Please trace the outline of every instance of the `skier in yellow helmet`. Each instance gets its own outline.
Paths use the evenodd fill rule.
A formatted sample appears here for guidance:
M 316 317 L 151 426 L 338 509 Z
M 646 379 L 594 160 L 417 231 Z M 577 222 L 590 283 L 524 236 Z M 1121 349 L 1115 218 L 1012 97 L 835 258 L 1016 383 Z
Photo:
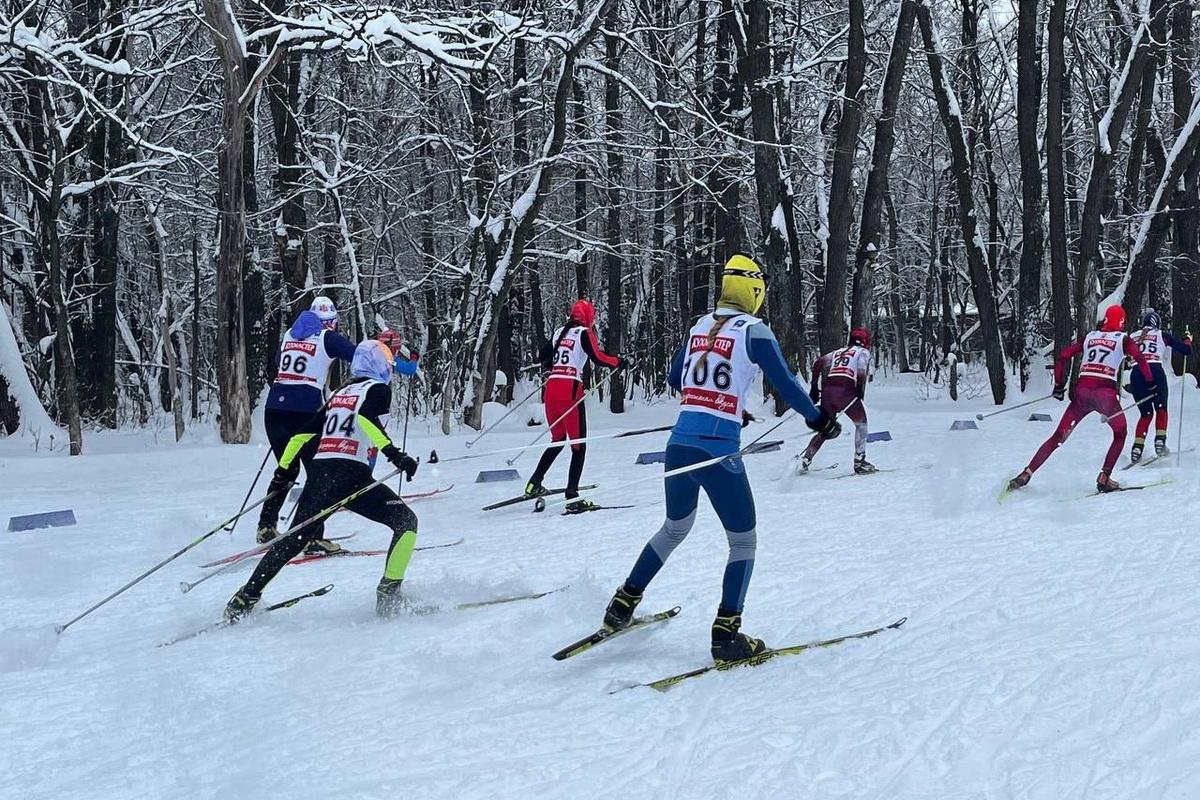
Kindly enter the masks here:
M 743 462 L 738 456 L 744 404 L 761 370 L 814 431 L 829 439 L 841 434 L 837 420 L 813 404 L 805 388 L 796 381 L 770 328 L 755 316 L 765 300 L 766 287 L 760 267 L 747 255 L 737 254 L 729 259 L 723 272 L 720 296 L 714 311 L 698 319 L 674 356 L 668 376 L 668 383 L 682 394 L 681 408 L 666 450 L 665 470 L 671 471 L 722 456 L 732 456 L 722 462 L 665 479 L 666 520 L 645 546 L 622 587 L 617 590 L 606 610 L 604 628 L 615 631 L 628 626 L 647 586 L 694 525 L 700 489 L 704 489 L 725 530 L 729 546 L 719 607 L 711 631 L 711 653 L 716 662 L 740 660 L 765 650 L 764 642 L 740 632 L 742 610 L 754 563 L 756 544 L 756 515 L 753 495 Z

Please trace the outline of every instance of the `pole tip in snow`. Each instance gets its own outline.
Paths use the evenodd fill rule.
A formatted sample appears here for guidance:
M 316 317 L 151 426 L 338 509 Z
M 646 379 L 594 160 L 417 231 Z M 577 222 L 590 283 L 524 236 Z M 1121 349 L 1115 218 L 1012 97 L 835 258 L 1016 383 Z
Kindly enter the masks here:
M 981 413 L 977 413 L 975 416 L 976 420 L 982 421 L 984 419 L 984 415 Z

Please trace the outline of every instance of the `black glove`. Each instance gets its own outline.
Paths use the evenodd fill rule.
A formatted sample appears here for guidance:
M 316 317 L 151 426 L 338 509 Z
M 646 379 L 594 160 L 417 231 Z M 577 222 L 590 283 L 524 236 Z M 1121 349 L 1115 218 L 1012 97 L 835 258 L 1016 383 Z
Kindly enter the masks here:
M 1062 401 L 1065 396 L 1067 388 L 1065 384 L 1060 384 L 1055 386 L 1052 392 L 1052 396 L 1058 401 Z
M 820 416 L 814 421 L 810 421 L 806 419 L 806 425 L 812 430 L 821 435 L 823 439 L 828 440 L 839 437 L 841 431 L 841 427 L 836 418 L 831 415 L 823 409 L 820 409 Z
M 295 478 L 291 470 L 280 466 L 277 466 L 273 474 L 271 483 L 276 486 L 282 486 L 294 482 Z
M 407 480 L 411 481 L 417 470 L 418 466 L 418 462 L 407 454 L 398 450 L 393 444 L 389 444 L 382 449 L 382 453 L 392 465 L 403 472 Z
M 812 401 L 815 406 L 820 403 L 821 392 L 820 387 L 814 384 L 814 385 L 810 387 L 809 394 Z
M 865 396 L 865 387 L 861 386 L 856 388 L 856 398 L 860 401 L 864 400 Z
M 753 422 L 755 421 L 755 417 L 747 411 L 742 411 L 742 421 L 741 426 L 743 429 L 749 426 Z

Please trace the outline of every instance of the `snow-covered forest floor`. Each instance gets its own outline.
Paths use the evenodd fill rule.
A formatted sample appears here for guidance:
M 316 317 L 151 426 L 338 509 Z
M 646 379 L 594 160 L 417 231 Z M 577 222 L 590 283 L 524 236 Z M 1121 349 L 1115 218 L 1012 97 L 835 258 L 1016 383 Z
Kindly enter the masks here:
M 978 431 L 950 432 L 950 424 L 989 406 L 915 401 L 913 386 L 875 386 L 868 397 L 872 429 L 888 429 L 894 441 L 870 445 L 869 457 L 887 473 L 850 479 L 851 436 L 827 444 L 814 466 L 841 465 L 790 481 L 778 480 L 807 434 L 799 420 L 780 427 L 784 450 L 746 459 L 757 496 L 759 550 L 745 616 L 745 630 L 776 646 L 853 632 L 909 616 L 898 631 L 750 669 L 705 676 L 661 694 L 645 688 L 608 695 L 621 682 L 646 681 L 704 664 L 726 551 L 725 537 L 704 501 L 695 529 L 647 593 L 644 611 L 682 605 L 680 617 L 558 664 L 549 654 L 598 625 L 606 600 L 662 517 L 661 485 L 654 479 L 596 500 L 637 506 L 569 518 L 519 507 L 483 514 L 478 507 L 520 491 L 521 483 L 474 484 L 479 468 L 503 466 L 503 457 L 421 467 L 411 492 L 456 485 L 448 495 L 414 502 L 423 545 L 466 537 L 461 546 L 416 554 L 406 584 L 415 602 L 442 605 L 570 584 L 570 589 L 536 601 L 378 622 L 372 611 L 381 558 L 354 558 L 289 567 L 267 590 L 267 602 L 332 582 L 330 595 L 165 649 L 154 645 L 215 619 L 246 571 L 218 577 L 184 596 L 176 586 L 203 574 L 197 564 L 252 545 L 253 520 L 243 520 L 231 539 L 222 533 L 61 635 L 48 632 L 235 511 L 265 450 L 203 442 L 150 445 L 144 435 L 92 434 L 84 458 L 31 456 L 27 443 L 0 440 L 0 517 L 71 507 L 77 526 L 1 535 L 0 797 L 9 798 L 676 798 L 1184 798 L 1200 796 L 1200 626 L 1196 612 L 1200 569 L 1198 453 L 1117 474 L 1127 483 L 1174 482 L 1144 491 L 1088 498 L 1109 434 L 1092 415 L 1026 488 L 999 506 L 996 495 L 1053 427 L 1020 411 L 983 421 Z M 585 480 L 612 486 L 661 469 L 633 464 L 639 451 L 662 449 L 665 433 L 591 445 Z M 592 434 L 672 421 L 675 405 L 663 402 L 614 417 L 592 408 Z M 468 435 L 436 436 L 418 422 L 408 434 L 413 454 L 461 455 Z M 387 547 L 386 530 L 342 513 L 329 524 L 331 534 L 356 532 L 355 549 Z M 473 449 L 522 445 L 536 434 L 516 420 Z M 1200 392 L 1186 399 L 1200 431 Z M 1033 409 L 1059 415 L 1064 407 L 1049 401 Z M 565 480 L 564 456 L 549 481 Z M 516 463 L 528 477 L 534 454 Z M 748 428 L 745 442 L 774 421 Z

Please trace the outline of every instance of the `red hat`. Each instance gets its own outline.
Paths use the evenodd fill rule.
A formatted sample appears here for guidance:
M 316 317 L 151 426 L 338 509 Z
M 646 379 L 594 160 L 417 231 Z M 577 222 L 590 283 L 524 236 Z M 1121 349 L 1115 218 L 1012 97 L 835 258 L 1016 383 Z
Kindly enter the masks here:
M 590 328 L 594 324 L 595 318 L 595 310 L 593 305 L 586 299 L 579 299 L 573 305 L 570 311 L 570 318 L 584 326 Z
M 1123 330 L 1126 318 L 1125 311 L 1121 305 L 1112 305 L 1105 310 L 1103 320 L 1101 324 L 1101 330 L 1108 332 L 1115 332 Z
M 849 335 L 849 341 L 853 344 L 858 344 L 869 349 L 871 341 L 871 337 L 868 330 L 864 328 L 854 328 Z

